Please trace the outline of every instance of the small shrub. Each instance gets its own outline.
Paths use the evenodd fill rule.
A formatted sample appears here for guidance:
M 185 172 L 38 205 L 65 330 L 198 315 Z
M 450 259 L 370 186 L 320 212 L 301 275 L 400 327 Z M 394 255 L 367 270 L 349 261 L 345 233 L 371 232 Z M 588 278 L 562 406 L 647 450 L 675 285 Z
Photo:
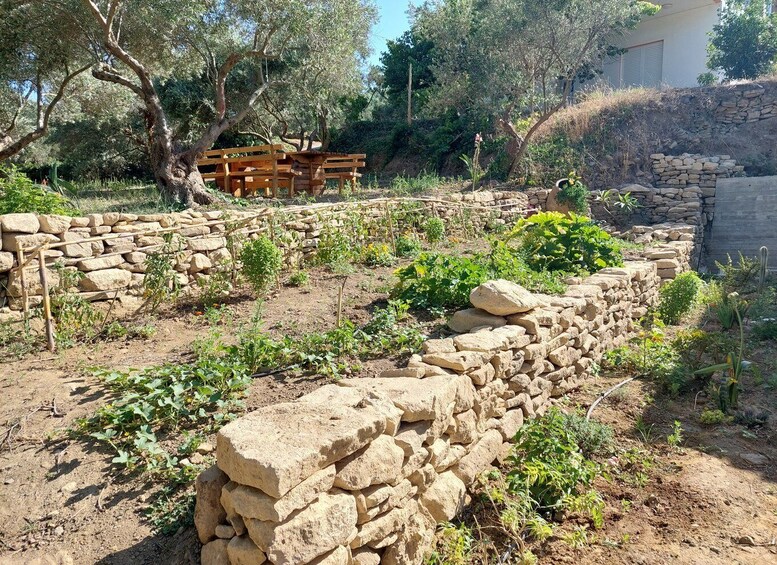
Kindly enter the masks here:
M 384 243 L 370 243 L 364 248 L 363 255 L 364 263 L 369 266 L 389 266 L 393 264 L 395 260 L 395 258 L 389 246 Z
M 240 259 L 243 266 L 242 271 L 247 280 L 257 293 L 262 294 L 277 281 L 280 272 L 283 264 L 283 254 L 267 236 L 260 237 L 244 244 L 240 254 Z
M 728 293 L 720 296 L 718 300 L 710 305 L 710 309 L 716 316 L 721 326 L 725 330 L 729 330 L 739 323 L 737 311 L 740 317 L 744 317 L 749 312 L 749 303 L 738 295 L 738 293 Z
M 421 251 L 421 243 L 418 237 L 413 233 L 399 236 L 396 240 L 396 256 L 403 258 L 415 258 Z
M 317 262 L 330 268 L 337 265 L 348 263 L 354 259 L 354 246 L 345 231 L 332 228 L 327 230 L 322 233 L 316 255 Z
M 718 409 L 704 409 L 699 418 L 701 424 L 709 426 L 733 422 L 733 417 L 726 414 L 722 411 Z
M 759 321 L 752 326 L 752 335 L 757 339 L 761 341 L 770 340 L 777 340 L 777 319 L 765 319 Z
M 583 454 L 589 458 L 595 455 L 607 455 L 613 452 L 614 443 L 613 445 L 614 433 L 611 427 L 594 420 L 588 420 L 583 416 L 577 413 L 573 413 L 564 416 L 568 428 Z
M 175 265 L 180 257 L 183 249 L 183 239 L 172 233 L 163 234 L 164 244 L 159 251 L 148 254 L 145 261 L 145 273 L 143 285 L 146 304 L 150 311 L 154 313 L 164 302 L 174 302 L 180 296 L 181 287 Z
M 698 302 L 699 294 L 703 286 L 703 282 L 695 272 L 687 272 L 679 275 L 660 289 L 660 302 L 658 308 L 658 315 L 664 323 L 677 326 L 683 316 L 689 313 Z
M 464 306 L 469 303 L 469 295 L 472 289 L 488 280 L 488 270 L 483 264 L 464 257 L 422 253 L 413 263 L 396 271 L 398 282 L 392 291 L 392 297 L 400 299 L 419 309 L 436 308 L 454 308 Z
M 57 263 L 52 267 L 59 277 L 59 282 L 51 291 L 51 312 L 56 324 L 56 341 L 60 346 L 69 347 L 81 340 L 92 338 L 99 330 L 99 326 L 103 317 L 94 308 L 91 303 L 85 300 L 78 294 L 71 290 L 84 275 L 80 271 L 65 267 L 61 263 Z
M 13 167 L 0 166 L 0 214 L 19 213 L 26 213 L 74 215 L 79 211 L 64 197 L 41 186 L 36 185 L 25 175 Z
M 724 264 L 716 261 L 716 265 L 722 275 L 723 295 L 733 291 L 741 291 L 748 285 L 756 281 L 760 273 L 761 268 L 760 259 L 757 257 L 746 257 L 740 251 L 738 261 L 735 265 L 730 255 L 727 256 L 727 262 Z
M 580 214 L 585 214 L 588 210 L 588 203 L 589 189 L 572 170 L 567 179 L 561 183 L 557 197 L 558 203 L 565 204 L 574 212 Z
M 197 279 L 197 285 L 200 291 L 200 302 L 207 307 L 217 304 L 229 296 L 232 289 L 232 272 L 222 270 L 220 271 L 212 272 L 206 277 L 201 277 Z
M 623 265 L 623 258 L 617 241 L 587 217 L 571 213 L 567 215 L 556 212 L 543 212 L 518 222 L 508 239 L 516 239 L 529 265 L 536 271 L 562 271 L 572 273 L 588 272 L 593 273 L 607 267 Z
M 432 244 L 441 242 L 445 237 L 446 230 L 443 220 L 437 217 L 431 217 L 424 223 L 424 231 L 427 241 Z
M 298 270 L 290 275 L 288 284 L 293 287 L 304 287 L 309 285 L 310 281 L 310 276 L 308 272 L 303 270 Z

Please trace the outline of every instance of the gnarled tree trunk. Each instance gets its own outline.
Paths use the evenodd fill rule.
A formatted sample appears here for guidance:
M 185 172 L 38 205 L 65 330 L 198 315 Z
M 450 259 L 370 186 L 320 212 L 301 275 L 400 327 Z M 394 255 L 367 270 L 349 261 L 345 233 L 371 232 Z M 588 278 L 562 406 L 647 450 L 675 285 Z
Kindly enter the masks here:
M 152 158 L 152 163 L 154 178 L 164 197 L 170 202 L 186 207 L 190 207 L 196 204 L 204 205 L 213 203 L 217 200 L 206 188 L 204 181 L 196 165 L 196 159 L 188 152 L 177 154 L 172 154 L 164 160 L 158 161 Z

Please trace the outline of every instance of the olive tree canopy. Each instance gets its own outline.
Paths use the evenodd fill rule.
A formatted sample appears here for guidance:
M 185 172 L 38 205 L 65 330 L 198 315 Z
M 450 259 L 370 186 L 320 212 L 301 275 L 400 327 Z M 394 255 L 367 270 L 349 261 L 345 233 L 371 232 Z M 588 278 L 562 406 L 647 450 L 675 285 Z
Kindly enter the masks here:
M 508 152 L 512 159 L 511 174 L 513 174 L 532 136 L 542 124 L 565 105 L 575 81 L 597 69 L 606 55 L 614 53 L 613 40 L 625 30 L 636 25 L 643 14 L 657 12 L 658 6 L 634 0 L 428 0 L 414 12 L 414 31 L 433 43 L 433 69 L 435 84 L 429 104 L 441 110 L 454 108 L 460 112 L 478 112 L 494 121 L 508 137 Z M 524 118 L 524 128 L 515 124 L 518 117 Z

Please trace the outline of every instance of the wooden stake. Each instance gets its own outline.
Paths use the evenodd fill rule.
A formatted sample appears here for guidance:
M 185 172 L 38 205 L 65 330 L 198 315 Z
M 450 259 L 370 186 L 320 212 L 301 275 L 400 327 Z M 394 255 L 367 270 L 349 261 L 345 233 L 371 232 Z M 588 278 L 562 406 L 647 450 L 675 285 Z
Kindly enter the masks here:
M 55 352 L 55 347 L 53 321 L 52 319 L 47 272 L 45 264 L 45 250 L 41 249 L 38 253 L 39 265 L 39 272 L 43 295 L 43 301 L 45 324 L 49 352 Z
M 342 310 L 344 290 L 347 281 L 347 277 L 345 277 L 338 291 L 337 316 L 337 328 L 341 328 L 342 316 Z
M 394 230 L 393 221 L 391 213 L 389 200 L 386 203 L 386 216 L 388 224 L 389 230 L 389 234 L 392 247 L 394 255 L 396 255 L 397 250 Z
M 25 264 L 24 251 L 18 248 L 17 253 L 17 259 L 22 290 L 23 308 L 25 323 L 28 319 L 29 315 L 29 310 L 28 291 L 26 283 L 26 278 L 24 266 Z
M 409 66 L 408 79 L 408 86 L 407 109 L 407 122 L 408 126 L 412 126 L 412 85 L 413 67 L 411 62 Z

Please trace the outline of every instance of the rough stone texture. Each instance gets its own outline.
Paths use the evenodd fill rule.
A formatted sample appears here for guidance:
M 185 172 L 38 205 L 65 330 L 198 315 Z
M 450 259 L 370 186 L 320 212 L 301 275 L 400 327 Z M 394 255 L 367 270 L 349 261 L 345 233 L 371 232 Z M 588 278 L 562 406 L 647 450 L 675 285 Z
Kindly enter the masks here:
M 14 255 L 8 252 L 0 252 L 0 273 L 7 272 L 13 267 L 14 263 Z
M 15 252 L 20 249 L 26 251 L 32 251 L 48 243 L 54 243 L 60 240 L 54 235 L 44 233 L 26 234 L 15 233 L 2 231 L 2 249 L 6 251 L 11 251 Z
M 301 403 L 287 403 L 262 408 L 222 428 L 217 437 L 217 457 L 219 467 L 226 472 L 233 481 L 258 488 L 272 497 L 280 498 L 312 474 L 357 451 L 379 436 L 386 428 L 385 417 L 375 408 L 367 408 L 359 411 L 348 407 Z
M 466 333 L 474 329 L 483 327 L 496 328 L 505 326 L 507 322 L 503 317 L 493 315 L 483 310 L 475 308 L 457 311 L 448 322 L 448 326 L 454 331 L 460 333 Z
M 71 218 L 66 216 L 52 215 L 42 215 L 38 217 L 40 227 L 40 231 L 50 234 L 60 234 L 65 232 L 70 228 L 71 222 Z
M 11 214 L 0 215 L 0 229 L 3 232 L 15 232 L 21 234 L 34 234 L 38 232 L 40 228 L 40 223 L 38 218 L 35 214 L 29 213 L 13 213 Z
M 230 565 L 230 560 L 228 554 L 228 540 L 219 539 L 203 545 L 201 556 L 201 565 Z
M 266 553 L 271 562 L 278 565 L 308 563 L 314 559 L 342 545 L 348 545 L 357 522 L 357 512 L 355 500 L 350 494 L 322 494 L 318 500 L 303 510 L 293 515 L 288 521 L 277 525 L 250 519 L 246 521 L 250 537 L 255 544 Z
M 103 291 L 120 289 L 125 288 L 129 285 L 132 277 L 130 272 L 120 269 L 104 269 L 106 270 L 93 271 L 86 273 L 79 283 L 79 289 L 86 291 Z
M 227 551 L 230 565 L 260 565 L 266 561 L 266 555 L 253 543 L 249 537 L 245 536 L 231 538 L 228 544 Z
M 229 481 L 229 477 L 215 466 L 198 475 L 195 485 L 197 499 L 194 516 L 194 522 L 200 542 L 204 544 L 216 537 L 216 527 L 226 519 L 227 515 L 220 502 L 222 488 Z
M 296 486 L 279 499 L 271 497 L 257 489 L 240 485 L 231 492 L 232 503 L 235 512 L 245 518 L 251 518 L 265 521 L 282 522 L 294 511 L 305 507 L 322 493 L 326 492 L 334 486 L 336 472 L 335 465 L 330 466 L 312 475 Z
M 502 437 L 501 433 L 495 430 L 488 430 L 483 436 L 471 449 L 469 453 L 461 459 L 452 472 L 466 484 L 472 484 L 479 473 L 488 468 L 496 459 L 502 446 Z
M 120 255 L 110 255 L 82 260 L 77 263 L 78 270 L 85 272 L 108 269 L 119 266 L 124 262 L 124 258 Z M 103 291 L 108 289 L 99 289 Z
M 393 482 L 400 473 L 404 457 L 404 450 L 397 445 L 391 437 L 383 435 L 376 439 L 368 446 L 337 463 L 337 474 L 334 480 L 334 486 L 347 490 L 357 490 L 366 488 L 373 485 Z
M 453 472 L 447 471 L 440 474 L 437 479 L 423 495 L 420 500 L 420 502 L 433 518 L 437 522 L 449 521 L 457 515 L 463 507 L 465 503 L 466 491 L 466 486 Z
M 470 295 L 470 301 L 475 307 L 497 316 L 506 316 L 530 311 L 539 306 L 540 302 L 532 293 L 514 282 L 500 279 L 499 280 L 489 281 L 473 289 Z

